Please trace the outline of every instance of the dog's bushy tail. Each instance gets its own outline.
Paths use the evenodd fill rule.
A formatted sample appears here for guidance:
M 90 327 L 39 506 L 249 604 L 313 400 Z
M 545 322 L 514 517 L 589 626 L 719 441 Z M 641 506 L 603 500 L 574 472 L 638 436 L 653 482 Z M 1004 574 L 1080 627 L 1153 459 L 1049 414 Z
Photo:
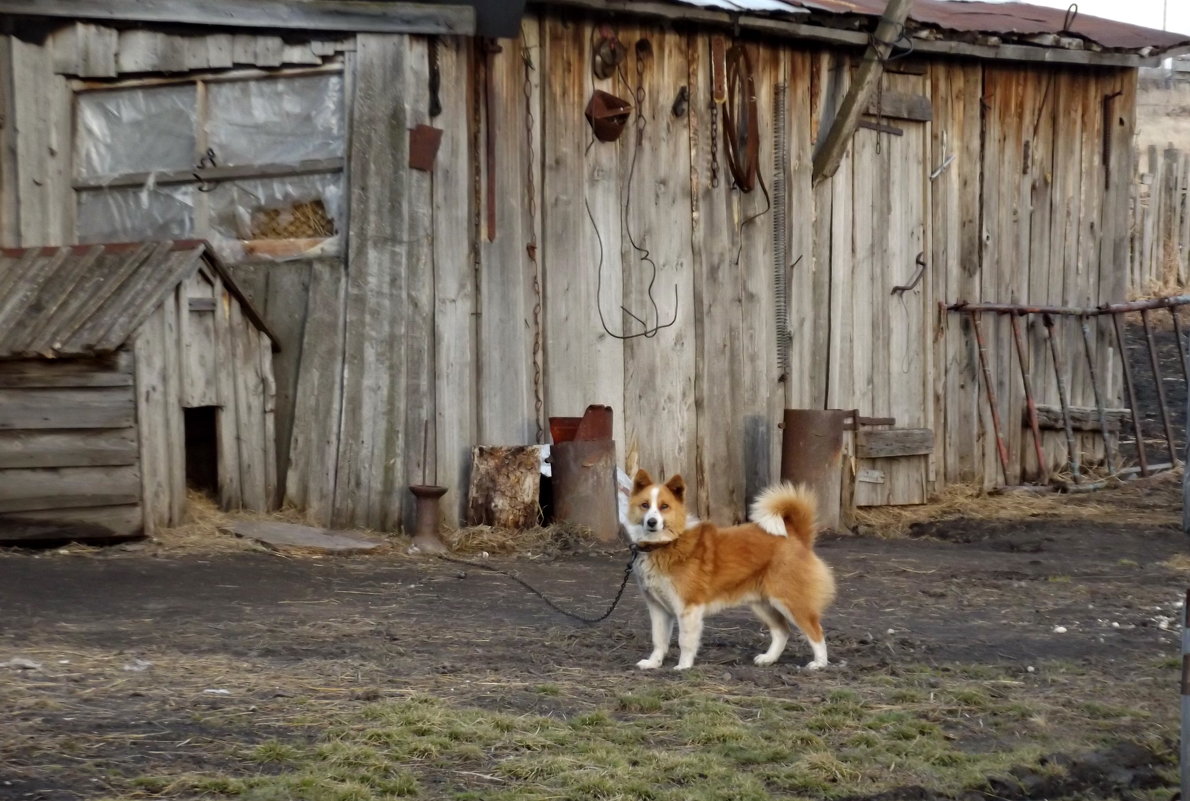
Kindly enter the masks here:
M 787 482 L 768 487 L 757 496 L 750 511 L 749 519 L 771 534 L 778 536 L 792 536 L 798 538 L 808 547 L 812 547 L 817 533 L 817 502 L 813 490 L 803 485 L 795 486 Z

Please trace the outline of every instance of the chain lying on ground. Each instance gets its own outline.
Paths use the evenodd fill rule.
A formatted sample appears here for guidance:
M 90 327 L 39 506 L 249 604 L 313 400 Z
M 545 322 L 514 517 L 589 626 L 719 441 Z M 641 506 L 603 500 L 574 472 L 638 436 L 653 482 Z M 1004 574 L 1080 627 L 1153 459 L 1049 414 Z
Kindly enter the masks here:
M 622 582 L 609 608 L 600 617 L 590 618 L 561 608 L 540 591 L 515 574 L 493 566 L 461 559 L 440 554 L 435 555 L 440 559 L 452 563 L 485 570 L 502 575 L 516 582 L 533 594 L 540 598 L 548 607 L 563 615 L 587 624 L 593 624 L 601 622 L 609 617 L 617 606 L 623 594 L 632 571 L 634 563 L 639 552 L 634 546 L 631 550 L 630 559 L 625 567 Z

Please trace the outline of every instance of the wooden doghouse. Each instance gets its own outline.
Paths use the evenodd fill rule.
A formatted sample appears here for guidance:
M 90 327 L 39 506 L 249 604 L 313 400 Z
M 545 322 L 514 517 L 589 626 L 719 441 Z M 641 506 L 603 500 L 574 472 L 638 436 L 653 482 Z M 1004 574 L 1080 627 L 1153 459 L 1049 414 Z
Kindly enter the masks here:
M 273 339 L 265 324 L 203 241 L 141 243 L 0 250 L 0 541 L 131 536 L 181 522 L 189 484 L 213 494 L 224 508 L 268 509 L 276 488 L 274 421 Z

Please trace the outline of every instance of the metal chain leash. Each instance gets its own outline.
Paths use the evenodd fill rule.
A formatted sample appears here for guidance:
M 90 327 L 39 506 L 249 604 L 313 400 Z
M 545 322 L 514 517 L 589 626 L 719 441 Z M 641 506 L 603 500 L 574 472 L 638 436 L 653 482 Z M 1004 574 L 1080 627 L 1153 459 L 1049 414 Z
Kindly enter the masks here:
M 565 616 L 587 624 L 599 623 L 605 620 L 612 614 L 622 597 L 631 574 L 638 552 L 634 546 L 631 551 L 630 559 L 625 567 L 621 584 L 609 608 L 601 615 L 597 617 L 587 617 L 567 610 L 560 607 L 540 591 L 518 576 L 508 571 L 493 566 L 438 554 L 438 558 L 448 562 L 489 571 L 502 575 L 514 581 L 539 598 L 551 609 Z
M 542 290 L 540 278 L 540 266 L 537 259 L 538 244 L 536 226 L 535 152 L 533 147 L 534 129 L 532 72 L 535 68 L 527 45 L 522 45 L 522 54 L 524 74 L 523 91 L 525 99 L 525 120 L 527 153 L 526 164 L 526 181 L 527 207 L 529 218 L 529 241 L 526 248 L 532 274 L 532 287 L 534 296 L 533 317 L 533 343 L 532 350 L 536 438 L 538 445 L 545 442 L 543 410 L 542 365 Z
M 711 186 L 718 189 L 720 182 L 719 174 L 720 168 L 718 157 L 718 104 L 712 101 L 711 110 L 710 140 L 711 160 Z

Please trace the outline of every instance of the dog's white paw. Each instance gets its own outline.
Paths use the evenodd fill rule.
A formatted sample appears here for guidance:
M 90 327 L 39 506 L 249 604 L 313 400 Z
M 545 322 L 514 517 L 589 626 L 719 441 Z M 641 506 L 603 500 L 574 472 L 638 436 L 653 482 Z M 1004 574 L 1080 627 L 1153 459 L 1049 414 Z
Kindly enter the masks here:
M 693 667 L 693 662 L 687 664 L 679 663 L 675 665 L 674 670 L 678 671 L 687 670 Z
M 774 664 L 777 660 L 776 656 L 770 656 L 765 652 L 754 657 L 754 664 L 761 666 L 766 666 Z
M 826 660 L 814 660 L 805 665 L 804 669 L 809 670 L 817 670 L 825 668 L 829 665 Z
M 650 669 L 655 669 L 660 667 L 662 663 L 661 659 L 656 660 L 648 658 L 640 660 L 636 663 L 636 667 L 643 670 Z

